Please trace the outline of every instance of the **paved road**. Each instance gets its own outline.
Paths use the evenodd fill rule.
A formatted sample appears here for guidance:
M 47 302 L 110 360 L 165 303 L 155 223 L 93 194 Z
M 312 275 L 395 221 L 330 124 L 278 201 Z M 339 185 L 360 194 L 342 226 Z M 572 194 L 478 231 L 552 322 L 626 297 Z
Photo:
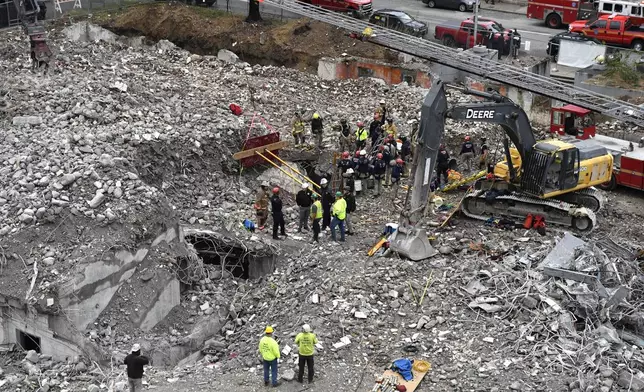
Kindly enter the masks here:
M 522 36 L 522 42 L 530 41 L 530 49 L 526 54 L 540 58 L 546 56 L 545 49 L 550 36 L 560 31 L 550 29 L 544 26 L 543 22 L 536 20 L 529 20 L 523 15 L 515 13 L 502 12 L 486 9 L 484 4 L 478 15 L 491 18 L 508 28 L 517 28 Z M 374 9 L 390 8 L 402 10 L 407 12 L 414 17 L 429 24 L 432 37 L 434 28 L 437 24 L 448 23 L 459 23 L 465 18 L 472 15 L 471 13 L 463 13 L 458 11 L 439 9 L 430 9 L 419 0 L 374 0 Z M 230 0 L 229 7 L 235 13 L 245 13 L 248 6 L 247 0 Z M 299 16 L 282 11 L 276 8 L 262 4 L 261 12 L 265 14 L 281 14 L 286 18 Z M 226 0 L 219 0 L 215 8 L 226 10 Z

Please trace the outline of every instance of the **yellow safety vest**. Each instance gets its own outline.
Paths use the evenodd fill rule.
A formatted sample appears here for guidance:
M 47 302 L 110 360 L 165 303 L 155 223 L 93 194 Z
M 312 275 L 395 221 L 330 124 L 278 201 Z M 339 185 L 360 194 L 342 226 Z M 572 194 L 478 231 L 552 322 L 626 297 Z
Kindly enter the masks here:
M 346 216 L 346 212 L 347 204 L 345 200 L 346 199 L 339 199 L 334 203 L 332 207 L 333 213 L 334 216 L 341 220 L 344 220 Z
M 277 358 L 280 358 L 280 352 L 279 347 L 276 341 L 271 337 L 263 336 L 259 343 L 259 350 L 262 356 L 265 361 L 271 361 Z
M 384 126 L 384 128 L 385 132 L 395 138 L 397 134 L 397 129 L 395 125 L 393 124 L 390 125 L 388 124 Z
M 305 125 L 303 121 L 300 121 L 296 120 L 293 124 L 293 134 L 300 133 L 304 132 L 304 129 Z
M 363 141 L 367 139 L 368 137 L 368 130 L 367 130 L 364 128 L 358 128 L 356 131 L 356 137 L 359 141 Z
M 316 207 L 316 211 L 315 214 L 311 213 L 311 216 L 315 219 L 322 219 L 323 215 L 322 205 L 320 201 L 318 200 L 313 203 L 313 207 L 314 205 Z

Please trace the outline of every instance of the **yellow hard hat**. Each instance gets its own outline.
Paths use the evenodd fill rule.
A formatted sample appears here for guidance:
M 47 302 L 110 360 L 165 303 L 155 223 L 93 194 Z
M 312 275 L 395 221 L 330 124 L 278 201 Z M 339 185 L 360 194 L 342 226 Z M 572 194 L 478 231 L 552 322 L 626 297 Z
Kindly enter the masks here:
M 320 117 L 318 113 L 317 112 L 313 114 L 313 118 L 316 119 L 318 119 Z
M 265 329 L 265 333 L 269 334 L 274 332 L 273 327 L 269 325 Z

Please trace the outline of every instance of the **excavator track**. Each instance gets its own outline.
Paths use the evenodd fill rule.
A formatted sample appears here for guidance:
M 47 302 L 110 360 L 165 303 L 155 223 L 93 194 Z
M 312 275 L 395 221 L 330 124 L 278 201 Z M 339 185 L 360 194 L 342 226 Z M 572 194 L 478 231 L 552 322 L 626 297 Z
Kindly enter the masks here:
M 553 224 L 570 228 L 580 232 L 591 232 L 596 224 L 595 213 L 589 209 L 558 200 L 546 200 L 537 198 L 518 192 L 506 195 L 498 196 L 493 200 L 489 202 L 485 199 L 486 190 L 477 190 L 469 193 L 464 198 L 461 209 L 465 215 L 471 218 L 485 221 L 491 217 L 506 217 L 514 220 L 523 219 L 529 214 L 544 216 L 546 224 Z
M 585 207 L 594 212 L 598 212 L 604 205 L 605 199 L 602 194 L 598 189 L 591 187 L 574 192 L 558 196 L 556 199 L 573 205 Z

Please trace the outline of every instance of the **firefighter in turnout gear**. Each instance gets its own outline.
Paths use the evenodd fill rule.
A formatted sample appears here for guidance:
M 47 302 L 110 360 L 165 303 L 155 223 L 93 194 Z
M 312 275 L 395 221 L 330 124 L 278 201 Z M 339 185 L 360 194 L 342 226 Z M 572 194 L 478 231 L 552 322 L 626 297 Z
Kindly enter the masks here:
M 294 144 L 296 145 L 305 143 L 305 123 L 302 118 L 299 111 L 295 113 L 295 117 L 292 124 L 292 134 L 294 138 Z
M 340 126 L 340 133 L 339 137 L 340 147 L 342 151 L 351 150 L 353 146 L 354 140 L 354 135 L 351 131 L 351 128 L 346 119 L 341 119 Z
M 263 181 L 257 194 L 256 201 L 254 206 L 256 210 L 257 223 L 259 230 L 263 230 L 265 225 L 268 218 L 269 192 L 269 184 L 267 181 Z

